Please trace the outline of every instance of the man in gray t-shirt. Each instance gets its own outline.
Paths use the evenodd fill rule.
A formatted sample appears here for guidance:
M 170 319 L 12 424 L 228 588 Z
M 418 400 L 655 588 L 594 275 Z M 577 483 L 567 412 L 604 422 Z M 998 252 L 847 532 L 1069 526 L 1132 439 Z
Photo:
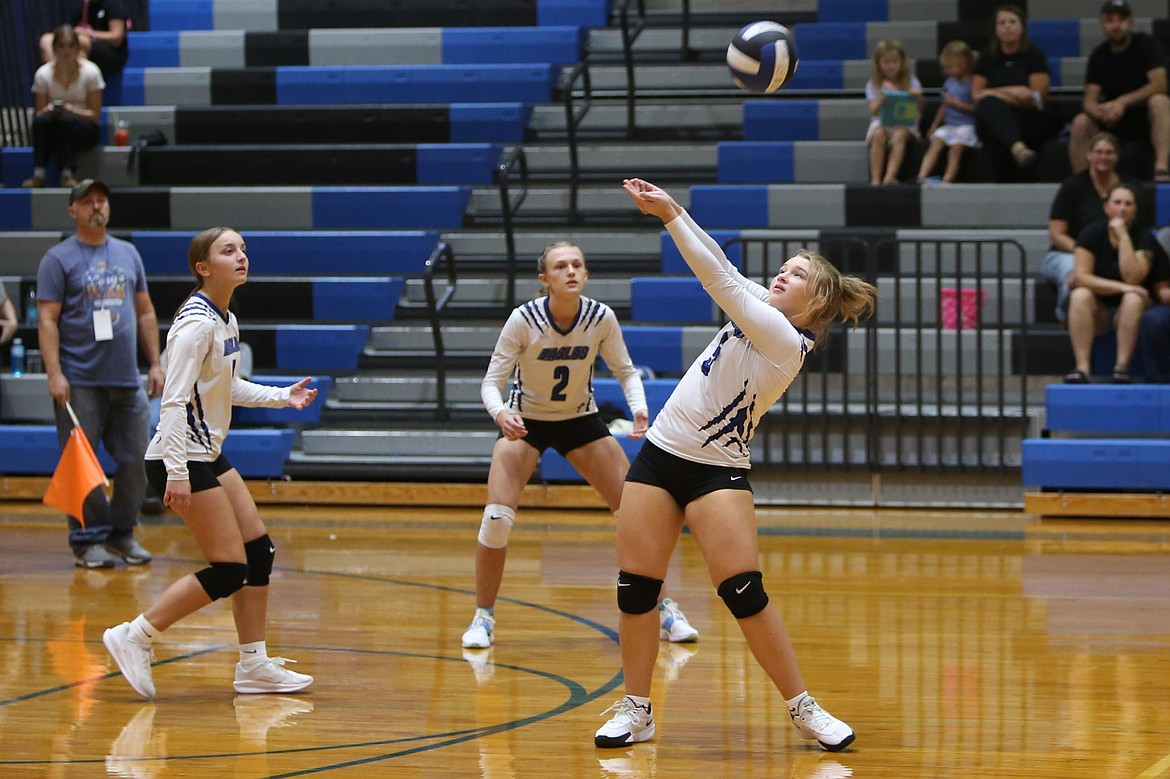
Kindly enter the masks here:
M 83 518 L 69 517 L 69 540 L 78 566 L 88 568 L 112 567 L 119 556 L 132 566 L 147 563 L 152 557 L 132 535 L 147 487 L 143 462 L 149 436 L 149 411 L 138 368 L 139 345 L 149 362 L 147 390 L 152 397 L 161 393 L 164 376 L 160 363 L 159 334 L 156 314 L 148 292 L 142 259 L 132 244 L 107 235 L 110 190 L 103 182 L 87 179 L 74 186 L 69 196 L 69 213 L 78 229 L 74 235 L 45 252 L 38 269 L 37 288 L 40 345 L 57 422 L 59 442 L 63 449 L 73 425 L 65 404 L 70 403 L 94 449 L 102 442 L 116 462 L 113 497 L 110 502 L 87 500 Z

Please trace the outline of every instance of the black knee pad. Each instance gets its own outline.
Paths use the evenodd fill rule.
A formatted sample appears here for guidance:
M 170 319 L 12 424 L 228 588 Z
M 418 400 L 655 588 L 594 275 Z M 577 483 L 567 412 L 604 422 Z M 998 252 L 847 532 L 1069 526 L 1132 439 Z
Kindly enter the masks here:
M 247 560 L 248 573 L 246 585 L 251 586 L 268 586 L 276 549 L 267 533 L 260 537 L 244 544 Z
M 662 584 L 662 580 L 619 571 L 618 581 L 617 600 L 620 611 L 634 615 L 647 613 L 656 607 Z
M 248 566 L 242 563 L 232 563 L 212 562 L 209 567 L 202 569 L 194 574 L 201 585 L 213 601 L 222 598 L 228 597 L 244 586 L 248 573 Z
M 769 600 L 762 584 L 762 573 L 758 571 L 751 571 L 738 574 L 727 579 L 719 585 L 717 592 L 735 618 L 742 619 L 753 616 L 763 610 L 767 605 Z

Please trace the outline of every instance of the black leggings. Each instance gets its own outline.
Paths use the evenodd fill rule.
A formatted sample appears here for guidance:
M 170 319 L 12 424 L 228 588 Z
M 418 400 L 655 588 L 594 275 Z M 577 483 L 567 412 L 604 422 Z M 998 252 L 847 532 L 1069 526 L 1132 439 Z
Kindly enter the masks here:
M 68 112 L 62 111 L 57 113 L 51 112 L 38 115 L 33 122 L 34 166 L 45 167 L 54 156 L 60 157 L 61 167 L 76 171 L 76 157 L 79 152 L 87 151 L 97 145 L 100 133 L 98 123 Z

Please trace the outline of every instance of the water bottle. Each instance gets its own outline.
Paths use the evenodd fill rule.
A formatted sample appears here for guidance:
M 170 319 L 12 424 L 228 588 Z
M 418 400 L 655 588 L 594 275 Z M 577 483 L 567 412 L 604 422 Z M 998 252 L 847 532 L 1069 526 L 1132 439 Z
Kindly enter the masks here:
M 35 327 L 38 323 L 38 312 L 36 292 L 35 287 L 29 289 L 25 301 L 25 324 Z
M 21 338 L 15 338 L 12 343 L 10 357 L 10 367 L 12 376 L 23 376 L 25 365 L 25 348 Z

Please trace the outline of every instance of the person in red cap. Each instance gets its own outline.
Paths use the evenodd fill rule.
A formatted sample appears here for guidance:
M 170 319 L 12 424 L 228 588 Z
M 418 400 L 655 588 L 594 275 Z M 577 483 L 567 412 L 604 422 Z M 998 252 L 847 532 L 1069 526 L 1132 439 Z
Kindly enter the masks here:
M 1122 141 L 1150 142 L 1154 153 L 1153 179 L 1157 182 L 1170 182 L 1170 98 L 1167 94 L 1168 79 L 1163 50 L 1151 35 L 1135 31 L 1132 13 L 1126 0 L 1108 0 L 1100 8 L 1100 23 L 1106 39 L 1089 54 L 1085 78 L 1082 111 L 1072 121 L 1068 149 L 1071 168 L 1074 174 L 1085 169 L 1090 141 L 1100 130 L 1109 130 Z

